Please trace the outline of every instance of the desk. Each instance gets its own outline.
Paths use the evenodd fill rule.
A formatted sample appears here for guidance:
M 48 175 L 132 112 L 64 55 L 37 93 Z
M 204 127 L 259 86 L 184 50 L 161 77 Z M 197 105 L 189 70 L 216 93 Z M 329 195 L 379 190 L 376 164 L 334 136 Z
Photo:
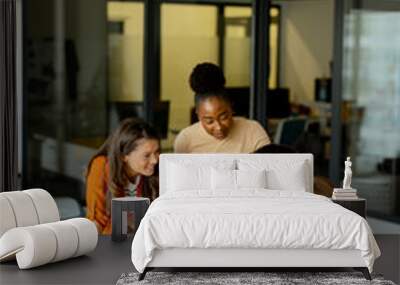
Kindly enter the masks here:
M 36 268 L 25 270 L 19 270 L 16 261 L 9 262 L 0 264 L 0 284 L 4 285 L 13 284 L 94 284 L 115 284 L 122 273 L 135 271 L 131 259 L 131 249 L 132 237 L 123 242 L 111 242 L 111 236 L 99 236 L 98 244 L 95 250 L 87 255 L 41 266 Z

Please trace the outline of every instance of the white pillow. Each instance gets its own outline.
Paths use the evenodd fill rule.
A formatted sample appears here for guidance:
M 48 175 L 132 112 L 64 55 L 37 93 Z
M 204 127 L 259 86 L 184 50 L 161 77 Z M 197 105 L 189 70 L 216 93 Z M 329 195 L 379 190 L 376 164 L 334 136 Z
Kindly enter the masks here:
M 301 191 L 305 192 L 308 187 L 308 178 L 306 170 L 306 166 L 304 162 L 298 163 L 293 165 L 293 166 L 289 171 L 285 171 L 277 169 L 269 170 L 267 173 L 267 181 L 268 181 L 267 185 L 269 189 L 276 190 Z
M 237 180 L 236 178 L 238 188 L 267 188 L 267 171 L 264 169 L 260 170 L 236 170 Z
M 173 162 L 169 161 L 167 165 L 167 171 L 168 175 L 166 183 L 167 191 L 174 191 L 197 190 L 211 190 L 211 168 L 220 169 L 235 169 L 235 161 L 221 161 L 213 162 L 213 165 L 209 166 L 204 165 L 198 165 L 188 162 L 189 163 L 181 162 Z
M 213 190 L 224 189 L 233 190 L 237 190 L 241 188 L 266 188 L 267 184 L 266 177 L 266 170 L 253 170 L 249 171 L 245 170 L 221 170 L 213 168 L 211 172 L 212 173 L 211 178 L 212 188 Z
M 235 186 L 237 185 L 236 180 L 236 171 L 234 170 L 230 170 L 218 169 L 212 168 L 211 173 L 211 188 L 214 190 L 221 189 L 234 190 L 238 187 Z
M 252 160 L 238 160 L 238 166 L 239 170 L 256 171 L 254 170 L 266 169 L 266 174 L 267 188 L 273 190 L 303 191 L 307 191 L 310 187 L 309 174 L 309 170 L 307 161 L 296 161 L 286 160 L 274 161 Z
M 179 164 L 169 163 L 167 184 L 167 188 L 173 191 L 181 191 L 193 189 L 205 189 L 210 188 L 210 167 L 204 167 L 186 166 Z

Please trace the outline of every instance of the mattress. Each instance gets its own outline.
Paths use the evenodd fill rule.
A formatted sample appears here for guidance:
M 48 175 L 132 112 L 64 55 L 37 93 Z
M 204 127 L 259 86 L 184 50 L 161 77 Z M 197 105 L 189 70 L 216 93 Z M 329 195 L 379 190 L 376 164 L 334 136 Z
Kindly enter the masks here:
M 231 191 L 227 190 L 210 193 L 193 190 L 167 193 L 155 200 L 142 220 L 132 243 L 132 261 L 136 269 L 141 273 L 153 257 L 155 250 L 160 249 L 179 248 L 204 249 L 232 248 L 261 249 L 308 249 L 359 250 L 367 267 L 372 271 L 374 260 L 381 254 L 366 220 L 354 213 L 332 202 L 328 198 L 310 193 L 298 191 L 284 191 L 260 189 L 242 189 L 238 191 Z

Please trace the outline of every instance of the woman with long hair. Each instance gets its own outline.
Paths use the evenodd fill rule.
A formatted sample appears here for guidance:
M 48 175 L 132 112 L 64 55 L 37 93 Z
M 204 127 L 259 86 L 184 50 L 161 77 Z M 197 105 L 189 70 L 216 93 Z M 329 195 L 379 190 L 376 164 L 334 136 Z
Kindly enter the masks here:
M 158 196 L 158 185 L 157 166 L 159 158 L 160 148 L 159 137 L 155 129 L 146 123 L 140 120 L 130 118 L 121 122 L 121 124 L 105 142 L 89 162 L 86 180 L 86 188 L 87 218 L 95 222 L 101 234 L 111 234 L 111 199 L 114 197 L 137 196 L 142 197 L 147 197 L 153 200 Z

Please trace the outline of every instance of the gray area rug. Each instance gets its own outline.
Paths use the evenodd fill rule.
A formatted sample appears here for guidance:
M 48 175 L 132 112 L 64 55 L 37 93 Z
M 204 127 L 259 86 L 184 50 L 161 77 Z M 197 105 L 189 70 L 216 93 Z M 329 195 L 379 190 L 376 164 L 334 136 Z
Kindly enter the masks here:
M 330 285 L 337 284 L 375 284 L 396 285 L 392 281 L 384 280 L 382 276 L 378 275 L 372 275 L 373 281 L 366 280 L 361 273 L 357 272 L 148 272 L 144 280 L 138 281 L 139 273 L 132 273 L 122 274 L 116 285 L 129 285 L 138 284 L 142 285 L 149 284 L 155 284 L 159 285 L 168 284 L 176 285 L 191 284 L 211 284 L 215 285 L 220 284 L 224 285 L 239 284 L 282 284 L 286 285 L 293 284 L 326 284 Z

